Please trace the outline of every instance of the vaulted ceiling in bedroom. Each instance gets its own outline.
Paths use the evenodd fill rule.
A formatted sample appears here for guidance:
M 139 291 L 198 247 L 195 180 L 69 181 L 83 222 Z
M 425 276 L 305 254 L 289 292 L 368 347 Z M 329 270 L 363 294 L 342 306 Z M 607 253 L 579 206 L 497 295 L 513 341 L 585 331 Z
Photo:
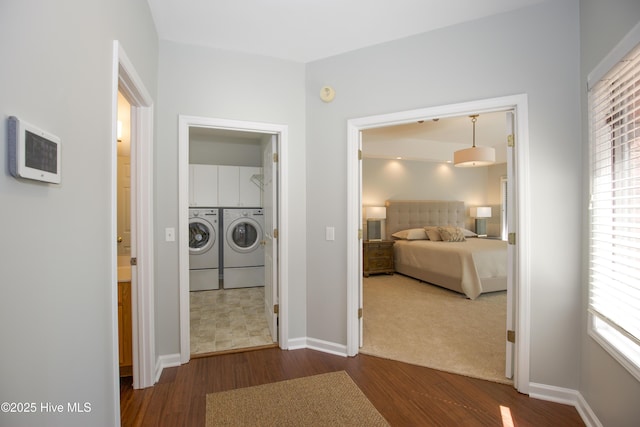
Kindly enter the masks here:
M 467 116 L 437 119 L 367 130 L 363 131 L 362 148 L 364 158 L 398 159 L 444 163 L 453 161 L 453 153 L 458 150 L 472 147 L 473 132 L 471 118 Z M 496 148 L 496 163 L 506 163 L 506 116 L 505 111 L 479 114 L 476 124 L 476 146 L 484 146 Z

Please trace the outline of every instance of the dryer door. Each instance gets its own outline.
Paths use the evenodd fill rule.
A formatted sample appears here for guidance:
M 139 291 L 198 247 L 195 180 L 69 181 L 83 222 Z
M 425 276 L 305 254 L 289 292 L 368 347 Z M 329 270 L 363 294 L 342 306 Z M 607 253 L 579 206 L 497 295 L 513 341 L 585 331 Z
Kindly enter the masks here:
M 189 251 L 191 255 L 201 254 L 208 251 L 214 244 L 216 240 L 216 232 L 211 223 L 201 218 L 194 217 L 196 218 L 190 218 L 189 223 Z
M 230 225 L 227 229 L 227 244 L 235 251 L 241 253 L 248 253 L 257 249 L 260 245 L 262 238 L 262 230 L 259 224 L 251 218 L 239 218 L 230 224 Z

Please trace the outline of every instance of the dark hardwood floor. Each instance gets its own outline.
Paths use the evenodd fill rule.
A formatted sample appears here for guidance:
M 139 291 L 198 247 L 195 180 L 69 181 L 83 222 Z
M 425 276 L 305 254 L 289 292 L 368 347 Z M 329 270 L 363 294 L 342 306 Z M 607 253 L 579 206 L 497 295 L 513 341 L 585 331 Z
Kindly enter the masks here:
M 205 394 L 335 371 L 345 370 L 378 410 L 392 426 L 503 426 L 503 413 L 512 420 L 514 426 L 584 426 L 576 409 L 570 406 L 533 399 L 519 393 L 511 386 L 450 374 L 426 368 L 364 355 L 347 358 L 306 349 L 287 351 L 271 348 L 195 359 L 179 367 L 165 369 L 158 383 L 153 387 L 141 390 L 132 390 L 130 379 L 123 379 L 121 386 L 121 418 L 123 426 L 205 426 Z

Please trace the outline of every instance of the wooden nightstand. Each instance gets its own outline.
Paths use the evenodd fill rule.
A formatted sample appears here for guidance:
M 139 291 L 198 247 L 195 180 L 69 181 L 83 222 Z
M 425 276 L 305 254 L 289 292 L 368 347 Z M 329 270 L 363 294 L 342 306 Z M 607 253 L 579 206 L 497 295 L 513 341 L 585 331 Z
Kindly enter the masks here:
M 385 240 L 381 241 L 363 241 L 363 273 L 366 278 L 371 274 L 388 273 L 394 274 L 394 255 L 393 246 L 395 242 L 391 240 Z

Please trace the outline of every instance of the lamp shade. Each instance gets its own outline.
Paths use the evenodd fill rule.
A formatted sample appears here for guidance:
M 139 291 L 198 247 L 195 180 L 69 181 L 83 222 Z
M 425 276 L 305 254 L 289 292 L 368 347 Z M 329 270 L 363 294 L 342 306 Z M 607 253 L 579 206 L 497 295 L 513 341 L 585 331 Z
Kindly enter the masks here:
M 471 207 L 470 210 L 471 217 L 476 218 L 489 218 L 492 216 L 492 212 L 491 207 Z
M 478 117 L 478 114 L 468 116 L 471 118 L 473 129 L 472 139 L 473 143 L 471 148 L 459 150 L 454 153 L 454 167 L 477 167 L 490 165 L 495 162 L 495 149 L 490 147 L 477 147 L 475 141 L 476 122 Z
M 366 218 L 369 219 L 386 219 L 386 207 L 367 207 L 366 210 Z
M 454 167 L 472 167 L 487 166 L 495 163 L 495 149 L 491 147 L 483 147 L 475 146 L 470 148 L 459 150 L 454 153 Z

